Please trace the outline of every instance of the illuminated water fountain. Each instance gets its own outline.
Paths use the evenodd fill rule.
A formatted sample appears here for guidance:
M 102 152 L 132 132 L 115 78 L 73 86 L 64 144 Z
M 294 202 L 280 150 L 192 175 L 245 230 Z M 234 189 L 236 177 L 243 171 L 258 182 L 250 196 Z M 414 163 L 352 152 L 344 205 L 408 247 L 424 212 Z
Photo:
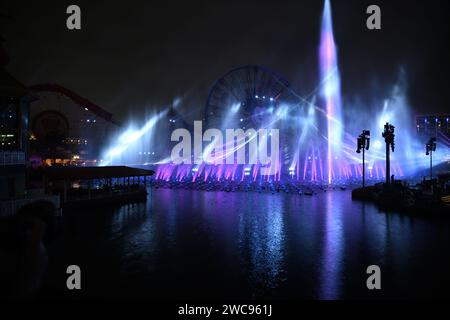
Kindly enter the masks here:
M 320 73 L 320 82 L 315 91 L 305 97 L 298 94 L 282 76 L 267 68 L 250 65 L 233 69 L 214 83 L 208 97 L 203 119 L 199 119 L 203 130 L 194 133 L 194 124 L 187 121 L 172 106 L 152 115 L 141 127 L 131 125 L 114 141 L 104 155 L 103 164 L 145 165 L 155 169 L 155 179 L 161 182 L 160 186 L 181 187 L 208 190 L 275 192 L 305 193 L 312 188 L 323 188 L 328 185 L 359 183 L 365 165 L 367 181 L 383 181 L 385 174 L 385 160 L 384 145 L 381 133 L 386 122 L 396 125 L 396 150 L 391 159 L 391 173 L 397 178 L 409 177 L 428 166 L 428 160 L 424 153 L 424 141 L 419 140 L 415 132 L 406 95 L 407 85 L 405 72 L 399 72 L 399 80 L 392 87 L 387 97 L 373 91 L 373 105 L 351 104 L 341 99 L 341 87 L 336 44 L 334 35 L 330 1 L 326 0 L 322 17 L 318 61 Z M 175 164 L 170 152 L 179 141 L 171 141 L 171 136 L 176 129 L 186 129 L 194 142 L 189 142 L 193 154 L 183 154 L 184 162 Z M 356 138 L 365 129 L 372 131 L 371 149 L 366 153 L 363 165 L 356 152 Z M 261 128 L 272 134 L 272 129 L 279 130 L 279 154 L 268 162 L 261 162 L 258 157 L 262 149 L 274 156 L 272 136 L 263 136 L 258 133 Z M 449 148 L 450 142 L 440 137 L 437 152 L 432 154 L 436 164 L 450 158 Z M 227 129 L 242 130 L 243 135 L 232 141 L 224 138 Z M 221 140 L 207 129 L 214 129 L 223 133 Z M 247 161 L 243 164 L 237 161 L 239 153 L 244 154 Z
M 340 91 L 340 79 L 337 60 L 336 45 L 334 40 L 330 1 L 326 0 L 322 19 L 322 23 L 320 47 L 320 66 L 321 78 L 323 83 L 322 94 L 325 100 L 327 117 L 327 180 L 330 185 L 334 176 L 337 177 L 336 168 L 341 161 L 341 154 L 340 150 L 342 143 L 343 134 L 342 121 L 342 111 Z

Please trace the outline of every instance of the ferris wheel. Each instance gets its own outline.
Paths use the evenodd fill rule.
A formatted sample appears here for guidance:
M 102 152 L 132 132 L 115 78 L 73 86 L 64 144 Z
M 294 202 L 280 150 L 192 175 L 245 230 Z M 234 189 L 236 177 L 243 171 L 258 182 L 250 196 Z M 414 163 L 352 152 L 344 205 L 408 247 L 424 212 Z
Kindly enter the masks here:
M 292 100 L 292 91 L 288 82 L 282 76 L 267 68 L 254 65 L 248 65 L 236 68 L 228 72 L 214 83 L 209 93 L 205 110 L 205 118 L 206 124 L 210 127 L 219 127 L 223 121 L 231 116 L 236 120 L 241 123 L 243 127 L 248 126 L 259 128 L 275 109 L 279 106 L 282 101 Z

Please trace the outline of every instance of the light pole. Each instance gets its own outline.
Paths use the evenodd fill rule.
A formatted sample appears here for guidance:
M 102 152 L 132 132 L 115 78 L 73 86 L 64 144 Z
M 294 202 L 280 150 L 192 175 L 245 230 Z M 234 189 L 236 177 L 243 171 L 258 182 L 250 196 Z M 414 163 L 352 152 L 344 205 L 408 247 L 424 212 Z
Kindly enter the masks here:
M 382 136 L 385 140 L 386 146 L 386 183 L 389 187 L 390 183 L 390 150 L 391 148 L 393 153 L 394 152 L 395 144 L 394 140 L 395 138 L 394 130 L 395 132 L 395 127 L 387 122 L 384 126 L 384 130 L 382 134 Z
M 370 131 L 368 130 L 363 130 L 362 132 L 357 139 L 357 148 L 356 152 L 360 154 L 362 149 L 362 185 L 364 189 L 365 187 L 365 150 L 369 150 L 370 140 Z
M 436 149 L 436 138 L 430 138 L 426 145 L 426 153 L 427 157 L 429 154 L 430 158 L 430 180 L 432 180 L 432 154 Z

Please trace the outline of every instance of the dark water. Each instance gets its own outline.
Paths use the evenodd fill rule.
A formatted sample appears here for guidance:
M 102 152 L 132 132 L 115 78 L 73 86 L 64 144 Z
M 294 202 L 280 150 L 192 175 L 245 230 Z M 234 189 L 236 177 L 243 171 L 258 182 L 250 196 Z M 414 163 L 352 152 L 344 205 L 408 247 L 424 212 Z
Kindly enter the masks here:
M 448 222 L 428 220 L 393 214 L 380 213 L 373 205 L 352 201 L 350 191 L 333 191 L 310 197 L 284 194 L 230 193 L 160 189 L 155 191 L 147 203 L 126 205 L 119 208 L 82 212 L 65 216 L 62 236 L 51 250 L 52 258 L 43 296 L 60 297 L 129 297 L 152 298 L 301 298 L 324 299 L 347 298 L 406 298 L 450 296 L 446 291 L 450 284 L 450 228 Z M 82 272 L 82 290 L 76 293 L 65 289 L 65 268 L 71 264 L 80 265 Z M 382 290 L 375 292 L 366 289 L 366 268 L 371 264 L 379 265 L 382 273 Z

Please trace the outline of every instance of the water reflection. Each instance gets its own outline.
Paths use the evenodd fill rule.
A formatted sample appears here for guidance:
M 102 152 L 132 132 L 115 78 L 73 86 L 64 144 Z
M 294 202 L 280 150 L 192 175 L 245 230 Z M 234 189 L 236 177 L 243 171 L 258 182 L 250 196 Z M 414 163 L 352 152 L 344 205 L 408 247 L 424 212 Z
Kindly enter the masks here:
M 288 298 L 312 298 L 327 299 L 371 297 L 365 286 L 367 265 L 378 264 L 383 269 L 383 295 L 391 297 L 426 297 L 435 295 L 436 288 L 446 290 L 450 283 L 447 273 L 450 268 L 450 228 L 447 222 L 409 218 L 396 214 L 382 214 L 372 205 L 352 201 L 350 192 L 337 190 L 319 194 L 311 197 L 278 193 L 273 195 L 241 192 L 231 193 L 159 189 L 154 190 L 147 203 L 128 205 L 115 209 L 104 209 L 84 214 L 65 215 L 65 234 L 59 245 L 61 252 L 55 255 L 58 274 L 64 275 L 67 263 L 80 265 L 88 271 L 84 287 L 95 288 L 95 296 L 163 298 L 259 298 L 263 297 Z
M 249 201 L 247 210 L 239 212 L 239 250 L 244 268 L 248 269 L 250 282 L 256 289 L 264 291 L 266 288 L 275 289 L 283 279 L 285 246 L 284 248 L 285 236 L 283 214 L 283 197 L 260 197 L 260 199 L 256 199 L 257 195 L 250 195 L 253 201 Z M 254 201 L 258 201 L 260 205 L 272 209 L 260 212 L 255 212 Z M 262 295 L 262 292 L 257 293 Z
M 331 192 L 327 192 L 326 197 L 325 218 L 323 234 L 322 264 L 321 273 L 320 293 L 319 296 L 322 299 L 337 299 L 340 295 L 342 277 L 343 257 L 344 235 L 342 213 L 342 202 L 335 202 Z

